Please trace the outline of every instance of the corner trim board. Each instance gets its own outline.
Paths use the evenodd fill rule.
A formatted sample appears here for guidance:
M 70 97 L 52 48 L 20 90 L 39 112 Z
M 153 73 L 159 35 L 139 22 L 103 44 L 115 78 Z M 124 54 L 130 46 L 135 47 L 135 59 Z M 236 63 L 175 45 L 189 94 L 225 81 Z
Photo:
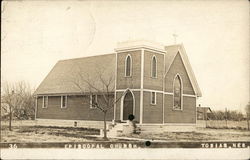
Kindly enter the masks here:
M 144 81 L 143 83 L 144 77 L 144 49 L 142 49 L 141 54 L 141 80 L 140 95 L 140 124 L 144 123 L 143 122 L 143 89 L 144 83 L 143 85 Z

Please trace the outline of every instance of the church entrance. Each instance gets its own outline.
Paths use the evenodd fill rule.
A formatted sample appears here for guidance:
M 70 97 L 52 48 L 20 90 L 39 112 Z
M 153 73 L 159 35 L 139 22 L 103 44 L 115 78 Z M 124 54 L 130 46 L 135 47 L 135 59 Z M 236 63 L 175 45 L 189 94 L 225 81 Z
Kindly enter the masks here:
M 133 115 L 134 99 L 133 95 L 132 95 L 131 91 L 128 90 L 124 97 L 123 102 L 123 120 L 129 120 L 129 116 Z

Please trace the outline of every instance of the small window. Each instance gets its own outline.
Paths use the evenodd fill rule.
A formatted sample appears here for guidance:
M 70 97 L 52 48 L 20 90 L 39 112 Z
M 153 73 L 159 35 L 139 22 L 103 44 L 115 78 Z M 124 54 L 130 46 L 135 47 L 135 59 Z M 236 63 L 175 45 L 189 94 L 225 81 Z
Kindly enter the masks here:
M 43 96 L 43 103 L 42 108 L 47 108 L 48 106 L 48 96 Z
M 130 77 L 131 76 L 132 68 L 132 60 L 130 55 L 129 54 L 126 58 L 125 65 L 125 75 L 126 77 Z
M 156 92 L 151 92 L 151 104 L 155 105 L 156 103 Z
M 67 96 L 61 96 L 61 108 L 66 108 L 67 106 Z
M 96 108 L 97 102 L 97 95 L 90 95 L 90 108 Z
M 151 64 L 151 76 L 152 78 L 156 78 L 157 76 L 157 61 L 155 56 L 153 56 Z

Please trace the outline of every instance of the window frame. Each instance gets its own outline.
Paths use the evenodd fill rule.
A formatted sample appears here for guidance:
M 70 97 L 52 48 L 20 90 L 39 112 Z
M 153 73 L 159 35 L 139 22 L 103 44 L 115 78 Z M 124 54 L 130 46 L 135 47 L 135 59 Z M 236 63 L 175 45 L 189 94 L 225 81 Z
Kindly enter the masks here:
M 151 78 L 157 78 L 157 59 L 155 55 L 153 55 L 151 59 Z M 153 74 L 153 62 L 155 58 L 155 77 Z
M 93 100 L 93 97 L 96 97 L 94 98 L 96 103 L 98 102 L 98 95 L 94 94 L 91 94 L 90 97 L 90 109 L 94 109 L 98 107 L 92 105 L 93 103 L 92 104 Z
M 68 102 L 67 98 L 68 99 L 67 95 L 62 95 L 61 98 L 61 108 L 63 109 L 67 108 L 67 100 Z M 65 97 L 65 106 L 63 106 L 63 97 Z
M 48 108 L 48 96 L 43 96 L 43 99 L 42 108 Z M 45 106 L 45 104 L 46 104 L 46 105 Z
M 175 111 L 183 111 L 183 82 L 181 77 L 179 73 L 177 73 L 174 78 L 173 81 L 173 108 L 171 108 Z M 174 102 L 175 104 L 174 100 L 175 96 L 174 91 L 175 93 L 175 87 L 174 89 L 175 85 L 174 86 L 175 82 L 175 81 L 178 76 L 180 81 L 180 85 L 181 93 L 180 91 L 181 96 L 180 94 L 181 99 L 180 97 L 181 102 L 180 105 L 181 103 L 180 109 L 178 109 L 174 108 Z
M 150 103 L 152 105 L 156 105 L 157 104 L 157 100 L 156 102 L 157 98 L 157 93 L 155 92 L 151 92 Z M 154 103 L 152 102 L 153 98 L 153 93 L 155 95 L 154 98 Z
M 132 77 L 132 56 L 129 54 L 128 54 L 125 59 L 125 72 L 124 76 L 127 77 Z M 127 60 L 129 56 L 130 58 L 130 69 L 129 73 L 131 74 L 127 75 Z

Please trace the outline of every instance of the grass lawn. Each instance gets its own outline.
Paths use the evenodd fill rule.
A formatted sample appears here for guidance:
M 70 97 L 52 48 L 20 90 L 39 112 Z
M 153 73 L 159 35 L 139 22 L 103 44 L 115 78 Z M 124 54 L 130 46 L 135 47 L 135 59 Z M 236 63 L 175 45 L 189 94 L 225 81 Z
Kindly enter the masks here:
M 101 140 L 101 137 L 100 139 L 92 137 L 87 137 L 87 135 L 97 135 L 99 134 L 99 130 L 91 129 L 79 128 L 53 127 L 33 126 L 20 126 L 22 127 L 14 126 L 12 127 L 12 131 L 8 131 L 8 126 L 2 126 L 1 131 L 1 142 L 81 142 L 93 140 Z
M 102 137 L 94 137 L 100 134 L 99 129 L 81 128 L 67 127 L 63 127 L 35 126 L 33 121 L 13 121 L 12 131 L 8 131 L 8 122 L 1 123 L 1 142 L 17 142 L 15 143 L 21 142 L 25 143 L 26 142 L 75 142 L 98 141 L 103 141 Z M 246 130 L 228 129 L 223 129 L 201 128 L 197 128 L 197 130 L 193 132 L 175 132 L 153 133 L 147 133 L 133 134 L 126 137 L 152 140 L 177 141 L 239 141 L 250 141 L 250 132 Z M 122 137 L 118 139 L 109 138 L 110 141 L 119 141 L 124 140 Z
M 197 128 L 197 130 L 192 132 L 174 132 L 154 133 L 143 133 L 136 135 L 132 135 L 132 137 L 137 138 L 142 138 L 154 140 L 174 141 L 250 141 L 250 131 L 245 130 L 225 129 L 217 129 L 201 128 Z
M 46 126 L 35 126 L 33 121 L 13 121 L 12 124 L 12 131 L 9 131 L 8 124 L 8 122 L 2 122 L 1 125 L 1 142 L 17 142 L 15 143 L 22 142 L 22 143 L 29 142 L 77 142 L 96 141 L 103 141 L 103 137 L 94 137 L 96 134 L 96 136 L 100 134 L 100 130 L 98 129 L 82 128 L 66 127 Z M 111 137 L 110 141 L 117 141 L 121 139 L 112 139 Z

